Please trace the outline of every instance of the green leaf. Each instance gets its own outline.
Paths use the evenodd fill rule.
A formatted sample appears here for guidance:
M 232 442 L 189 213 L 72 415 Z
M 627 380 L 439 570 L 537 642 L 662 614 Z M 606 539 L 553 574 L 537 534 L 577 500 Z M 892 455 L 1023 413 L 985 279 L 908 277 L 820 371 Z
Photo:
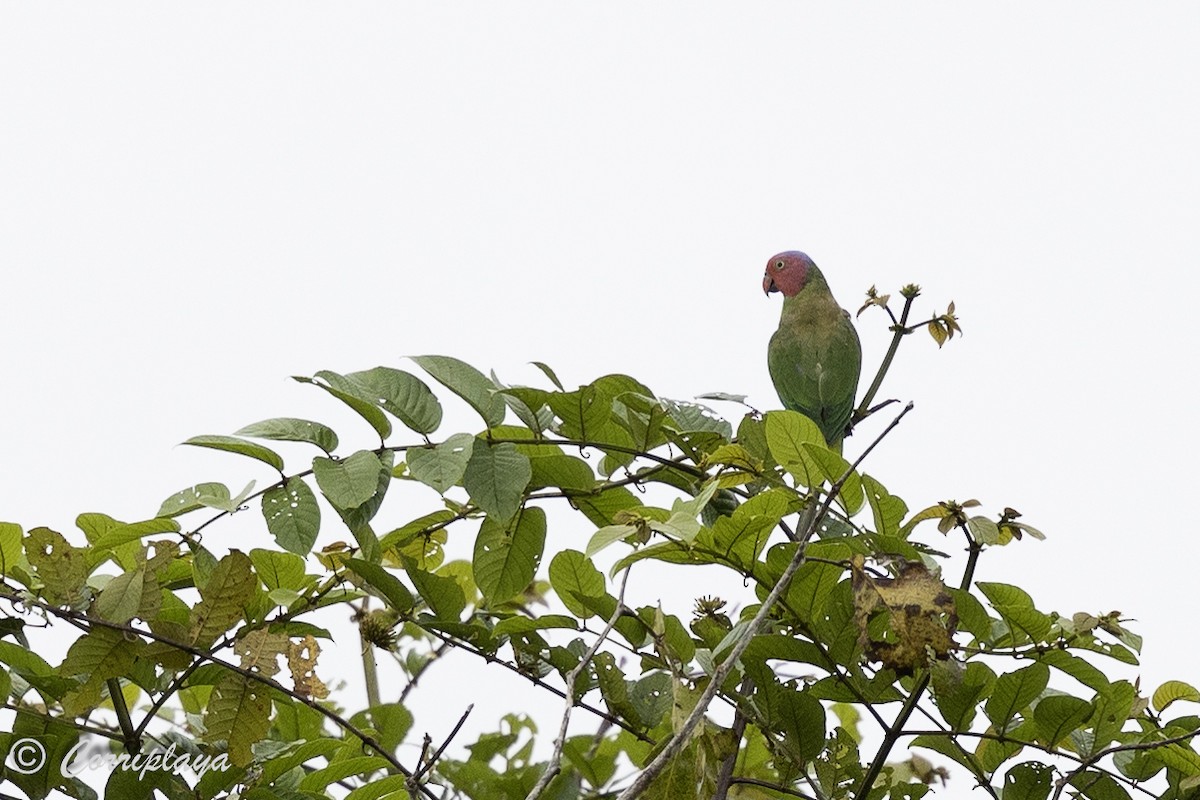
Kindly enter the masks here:
M 231 436 L 213 435 L 204 435 L 190 438 L 181 444 L 214 449 L 239 454 L 258 460 L 271 466 L 282 474 L 284 467 L 284 462 L 278 454 L 266 447 Z
M 1169 768 L 1178 772 L 1191 779 L 1200 774 L 1200 755 L 1189 747 L 1182 746 L 1178 743 L 1172 743 L 1154 750 L 1154 756 Z
M 1130 717 L 1133 706 L 1137 699 L 1137 692 L 1131 683 L 1122 680 L 1111 684 L 1106 692 L 1098 693 L 1093 703 L 1094 711 L 1089 723 L 1094 731 L 1091 752 L 1084 755 L 1089 755 L 1105 748 L 1112 742 L 1119 739 L 1126 720 Z
M 331 454 L 338 446 L 338 437 L 332 429 L 320 423 L 304 419 L 292 418 L 272 418 L 248 425 L 236 431 L 234 435 L 273 440 L 309 443 L 318 447 L 327 454 Z
M 84 582 L 90 571 L 86 561 L 86 550 L 70 545 L 60 533 L 44 527 L 38 527 L 29 531 L 25 540 L 26 556 L 29 562 L 45 585 L 42 590 L 43 597 L 49 604 L 77 606 L 84 601 Z
M 263 493 L 261 509 L 268 529 L 280 547 L 299 556 L 307 556 L 315 543 L 320 529 L 320 509 L 315 495 L 304 480 L 297 476 L 290 477 L 285 486 L 274 487 Z
M 365 371 L 349 373 L 344 377 L 363 388 L 359 396 L 373 402 L 398 419 L 407 427 L 418 433 L 427 434 L 434 432 L 442 422 L 442 406 L 424 381 L 412 374 L 402 370 L 381 366 Z
M 653 672 L 637 681 L 625 681 L 623 671 L 618 667 L 612 654 L 607 652 L 600 652 L 594 660 L 599 687 L 607 705 L 616 713 L 638 727 L 647 728 L 655 726 L 670 709 L 673 696 L 671 676 L 664 672 Z
M 383 778 L 374 778 L 346 794 L 344 800 L 379 800 L 386 796 L 388 800 L 401 800 L 407 795 L 411 796 L 406 788 L 410 779 L 402 775 L 391 775 Z
M 926 734 L 915 737 L 911 742 L 911 746 L 930 749 L 956 762 L 973 772 L 978 772 L 980 768 L 978 761 L 969 750 L 965 750 L 952 738 L 952 734 L 940 735 Z
M 355 558 L 349 558 L 344 562 L 346 567 L 363 579 L 378 595 L 387 600 L 391 607 L 402 615 L 408 614 L 416 604 L 412 594 L 395 576 L 378 564 Z
M 876 532 L 882 535 L 896 536 L 901 534 L 899 526 L 907 510 L 906 505 L 903 500 L 888 493 L 887 489 L 870 475 L 865 474 L 861 477 L 867 500 L 871 508 Z
M 474 367 L 455 358 L 444 356 L 427 355 L 411 357 L 413 361 L 432 376 L 437 381 L 463 399 L 477 411 L 489 428 L 502 424 L 505 416 L 505 405 L 503 399 L 497 395 L 495 384 Z
M 532 364 L 542 371 L 559 391 L 564 391 L 563 385 L 556 374 L 553 369 L 543 362 L 537 361 L 533 361 Z
M 560 454 L 532 456 L 530 460 L 532 474 L 530 488 L 539 488 L 549 486 L 554 486 L 567 491 L 590 491 L 597 485 L 596 476 L 588 462 L 575 456 Z
M 828 598 L 843 576 L 845 570 L 841 565 L 808 560 L 797 570 L 787 593 L 787 601 L 789 609 L 799 614 L 802 621 L 807 624 L 811 623 L 822 611 Z M 779 553 L 794 552 L 794 546 L 778 549 Z M 814 553 L 810 550 L 805 550 L 810 556 Z
M 475 443 L 463 477 L 463 485 L 475 504 L 503 526 L 518 512 L 526 488 L 532 476 L 529 458 L 519 452 L 514 445 L 506 443 L 491 445 L 481 440 Z
M 557 629 L 580 630 L 579 622 L 574 617 L 554 614 L 545 614 L 535 618 L 516 616 L 502 620 L 495 625 L 494 632 L 496 636 L 509 636 L 538 630 Z
M 826 726 L 826 712 L 820 701 L 807 692 L 796 690 L 773 681 L 759 687 L 754 696 L 754 703 L 762 715 L 765 727 L 782 735 L 785 750 L 797 765 L 809 762 L 820 754 L 824 746 Z
M 824 475 L 803 445 L 810 444 L 827 447 L 822 433 L 813 421 L 798 412 L 785 410 L 767 412 L 764 427 L 768 447 L 773 458 L 801 484 L 808 487 L 819 485 Z
M 521 387 L 503 389 L 499 394 L 508 408 L 512 410 L 522 425 L 530 431 L 539 433 L 546 430 L 552 426 L 554 421 L 553 413 L 545 402 L 549 394 L 543 391 Z M 493 380 L 497 386 L 501 385 L 493 373 Z
M 249 556 L 256 573 L 269 592 L 278 589 L 302 590 L 309 581 L 305 568 L 305 560 L 294 553 L 257 548 L 250 551 Z
M 407 568 L 408 574 L 418 592 L 428 605 L 437 620 L 459 621 L 466 604 L 466 600 L 463 590 L 456 579 L 439 575 L 412 566 Z
M 997 545 L 1001 543 L 1000 529 L 994 521 L 982 516 L 974 516 L 967 520 L 966 526 L 974 541 L 987 545 Z
M 1053 768 L 1048 765 L 1036 762 L 1025 762 L 1013 766 L 1007 773 L 1004 779 L 1003 790 L 1004 800 L 1046 800 L 1049 796 L 1052 788 Z
M 748 663 L 755 662 L 762 664 L 769 660 L 779 660 L 810 664 L 824 668 L 829 667 L 829 658 L 820 647 L 813 643 L 782 634 L 759 634 L 753 638 L 743 654 L 744 661 Z
M 141 641 L 127 641 L 121 631 L 97 626 L 72 644 L 59 670 L 64 677 L 84 678 L 83 682 L 63 699 L 64 711 L 71 716 L 83 715 L 99 704 L 105 683 L 110 678 L 125 674 L 132 666 Z
M 482 523 L 474 545 L 473 573 L 476 584 L 483 595 L 485 604 L 492 605 L 509 600 L 523 593 L 533 581 L 544 549 L 546 532 L 546 514 L 540 507 L 526 507 L 517 517 L 515 523 L 507 527 L 489 518 Z
M 947 586 L 946 590 L 953 598 L 958 619 L 959 630 L 969 632 L 980 642 L 987 642 L 991 641 L 993 620 L 980 601 L 970 592 Z
M 629 524 L 606 526 L 597 530 L 589 540 L 584 552 L 587 557 L 592 557 L 613 543 L 623 540 L 639 531 L 639 527 Z
M 336 509 L 353 509 L 367 502 L 376 492 L 382 465 L 377 456 L 371 451 L 359 450 L 344 460 L 338 461 L 322 457 L 315 458 L 313 464 L 314 475 L 323 494 Z
M 1045 689 L 1049 680 L 1049 668 L 1042 663 L 1035 663 L 1013 672 L 1000 675 L 985 706 L 985 713 L 998 731 L 1007 733 L 1009 725 L 1016 716 L 1024 711 Z
M 1081 772 L 1074 773 L 1068 784 L 1074 788 L 1078 789 L 1082 797 L 1092 800 L 1130 800 L 1130 796 L 1126 789 L 1111 776 L 1105 772 L 1096 770 L 1086 770 Z
M 244 606 L 254 595 L 257 590 L 258 580 L 252 570 L 252 563 L 244 553 L 234 550 L 221 559 L 213 570 L 206 583 L 200 590 L 202 600 L 191 610 L 188 643 L 198 647 L 208 647 L 220 635 L 244 618 Z
M 643 506 L 642 501 L 624 486 L 607 488 L 595 494 L 575 495 L 568 498 L 571 505 L 583 513 L 588 520 L 598 527 L 616 524 L 616 516 L 619 512 Z
M 1065 673 L 1085 685 L 1100 693 L 1107 693 L 1112 685 L 1102 671 L 1084 659 L 1062 650 L 1050 650 L 1039 655 L 1037 660 Z
M 14 523 L 0 522 L 0 575 L 10 575 L 13 567 L 21 563 L 23 549 L 22 545 L 23 531 L 20 525 Z
M 846 479 L 835 500 L 846 512 L 848 516 L 853 516 L 862 508 L 864 501 L 863 481 L 857 472 L 851 469 L 851 465 L 839 454 L 825 447 L 810 443 L 801 445 L 831 486 L 845 474 Z
M 1173 703 L 1179 701 L 1200 702 L 1200 691 L 1189 684 L 1179 680 L 1169 680 L 1158 687 L 1152 695 L 1151 702 L 1156 711 L 1162 712 Z
M 1001 765 L 1021 752 L 1024 746 L 1019 741 L 1027 741 L 1034 738 L 1034 732 L 1025 730 L 1027 726 L 1023 724 L 1013 729 L 1011 733 L 1013 740 L 984 739 L 979 742 L 975 754 L 979 761 L 980 765 L 985 772 L 996 772 Z
M 56 670 L 49 665 L 41 656 L 29 649 L 10 642 L 0 640 L 0 663 L 7 664 L 13 672 L 28 680 L 40 677 L 48 677 L 56 674 Z
M 230 491 L 223 483 L 208 482 L 198 484 L 178 492 L 165 500 L 155 516 L 161 518 L 175 517 L 203 507 L 215 507 L 223 510 L 232 503 Z
M 993 607 L 1004 619 L 1015 633 L 1024 633 L 1032 642 L 1041 643 L 1051 630 L 1052 624 L 1048 616 L 1034 609 L 1032 598 L 1018 587 L 1006 584 L 986 582 L 979 582 L 975 585 L 986 596 Z
M 718 516 L 712 524 L 712 548 L 723 554 L 726 560 L 740 569 L 749 571 L 758 559 L 768 540 L 773 529 L 785 515 L 795 510 L 795 495 L 790 491 L 779 489 L 771 489 L 754 496 L 737 507 L 730 516 Z
M 733 429 L 729 422 L 722 418 L 710 408 L 698 403 L 661 398 L 659 403 L 680 432 L 705 432 L 714 433 L 727 442 L 733 435 Z M 639 383 L 638 386 L 645 393 L 649 393 Z
M 343 402 L 370 424 L 382 440 L 387 438 L 392 432 L 391 423 L 373 400 L 358 396 L 365 391 L 363 387 L 337 373 L 323 370 L 319 372 L 312 378 L 300 376 L 292 376 L 293 380 L 317 386 Z
M 282 775 L 316 758 L 323 758 L 330 759 L 345 746 L 341 740 L 326 738 L 317 738 L 300 744 L 283 755 L 267 760 L 262 766 L 262 775 L 260 779 L 260 785 L 269 785 Z
M 121 574 L 110 581 L 98 595 L 95 606 L 95 613 L 103 619 L 120 624 L 127 623 L 138 615 L 146 600 L 152 599 L 156 601 L 151 611 L 142 612 L 142 615 L 152 618 L 157 612 L 157 601 L 161 601 L 157 581 L 146 581 L 146 570 L 144 565 L 134 570 Z
M 237 766 L 247 766 L 253 759 L 252 746 L 265 738 L 270 726 L 271 699 L 268 688 L 262 683 L 248 679 L 241 675 L 227 672 L 214 688 L 205 713 L 204 723 L 208 739 L 226 739 L 230 761 Z
M 584 554 L 578 551 L 568 549 L 561 551 L 552 558 L 549 568 L 549 580 L 554 590 L 568 610 L 578 618 L 586 619 L 594 615 L 582 599 L 601 597 L 607 594 L 604 576 Z
M 96 538 L 92 543 L 95 550 L 109 550 L 131 542 L 137 541 L 147 536 L 165 533 L 176 533 L 180 531 L 180 525 L 172 519 L 166 518 L 155 518 L 150 520 L 127 524 L 118 524 L 110 528 Z
M 424 483 L 442 494 L 461 482 L 473 451 L 475 437 L 465 433 L 451 435 L 445 442 L 429 448 L 415 447 L 409 448 L 406 455 L 409 471 L 412 477 Z
M 951 728 L 957 731 L 970 729 L 981 699 L 990 695 L 996 681 L 996 675 L 988 666 L 978 661 L 970 661 L 964 669 L 955 664 L 938 662 L 931 670 L 931 682 L 934 699 L 943 717 Z
M 1050 747 L 1056 747 L 1084 724 L 1090 717 L 1093 711 L 1091 703 L 1085 700 L 1068 695 L 1055 694 L 1042 698 L 1035 707 L 1033 716 L 1041 741 Z
M 376 483 L 374 492 L 364 503 L 352 508 L 343 508 L 335 506 L 335 509 L 360 546 L 364 558 L 373 562 L 379 562 L 382 554 L 378 539 L 369 524 L 381 506 L 392 481 L 394 454 L 392 450 L 384 449 L 378 455 L 379 469 L 376 475 Z
M 356 756 L 348 758 L 334 760 L 327 766 L 308 773 L 299 783 L 298 788 L 303 791 L 316 791 L 321 790 L 333 783 L 357 775 L 365 775 L 369 773 L 384 769 L 388 766 L 388 762 L 380 756 Z

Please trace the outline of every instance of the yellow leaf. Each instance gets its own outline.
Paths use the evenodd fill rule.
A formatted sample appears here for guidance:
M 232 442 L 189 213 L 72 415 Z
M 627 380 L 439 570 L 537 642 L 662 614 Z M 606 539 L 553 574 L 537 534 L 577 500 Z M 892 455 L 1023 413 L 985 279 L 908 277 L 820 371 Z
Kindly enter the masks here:
M 865 572 L 863 556 L 857 555 L 851 561 L 855 609 L 855 622 L 859 632 L 859 642 L 868 657 L 901 674 L 910 674 L 918 667 L 926 666 L 931 655 L 936 658 L 946 658 L 953 645 L 952 635 L 957 625 L 957 616 L 953 599 L 942 582 L 919 561 L 903 562 L 896 578 L 877 578 Z M 871 635 L 869 623 L 881 613 L 886 615 L 888 630 L 881 635 Z
M 322 699 L 328 695 L 328 689 L 316 674 L 315 669 L 320 648 L 315 638 L 311 635 L 306 635 L 300 643 L 289 643 L 288 648 L 287 658 L 297 693 L 317 699 Z

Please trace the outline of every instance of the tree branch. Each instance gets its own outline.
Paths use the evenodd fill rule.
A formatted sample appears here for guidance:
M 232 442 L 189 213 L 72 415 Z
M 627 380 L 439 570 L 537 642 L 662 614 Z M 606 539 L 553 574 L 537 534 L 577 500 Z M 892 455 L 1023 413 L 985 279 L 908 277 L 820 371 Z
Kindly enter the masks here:
M 554 741 L 554 747 L 552 755 L 534 787 L 527 796 L 527 800 L 538 800 L 561 770 L 561 762 L 570 719 L 576 703 L 575 692 L 575 684 L 580 675 L 586 670 L 615 627 L 625 610 L 623 599 L 631 570 L 627 567 L 624 572 L 614 612 L 608 620 L 604 628 L 576 665 L 565 675 L 566 700 L 558 735 Z
M 800 546 L 774 586 L 762 602 L 757 613 L 730 650 L 725 659 L 715 668 L 708 684 L 691 712 L 673 736 L 628 788 L 618 796 L 618 800 L 635 800 L 665 768 L 687 743 L 698 724 L 703 719 L 712 700 L 736 665 L 754 637 L 763 627 L 775 604 L 786 591 L 792 579 L 804 562 L 804 545 L 813 535 L 837 493 L 858 466 L 890 431 L 894 429 L 913 406 L 911 401 L 832 486 L 818 513 L 801 536 Z
M 165 644 L 175 649 L 231 671 L 246 679 L 265 685 L 311 708 L 330 720 L 341 729 L 354 736 L 365 746 L 373 750 L 404 776 L 411 776 L 412 772 L 405 767 L 373 737 L 363 732 L 337 713 L 307 696 L 289 689 L 272 678 L 223 660 L 202 649 L 176 641 L 147 630 L 143 630 L 127 624 L 115 623 L 72 610 L 57 607 L 39 600 L 27 598 L 0 591 L 0 598 L 38 607 L 55 616 L 64 619 L 135 635 Z M 423 791 L 430 800 L 438 799 L 422 786 Z

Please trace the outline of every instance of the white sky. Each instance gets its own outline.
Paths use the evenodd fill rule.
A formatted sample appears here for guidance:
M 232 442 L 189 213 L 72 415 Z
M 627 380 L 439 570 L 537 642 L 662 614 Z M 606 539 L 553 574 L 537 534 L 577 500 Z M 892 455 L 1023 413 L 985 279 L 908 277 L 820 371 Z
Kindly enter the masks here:
M 1031 4 L 990 11 L 951 4 L 559 4 L 216 3 L 3 4 L 0 22 L 0 518 L 67 531 L 82 510 L 145 519 L 169 493 L 202 480 L 270 480 L 252 462 L 172 446 L 195 433 L 225 433 L 266 416 L 309 416 L 333 422 L 347 445 L 370 445 L 367 431 L 320 393 L 286 376 L 396 365 L 403 354 L 450 353 L 518 383 L 539 379 L 526 361 L 545 360 L 571 385 L 621 370 L 676 398 L 716 390 L 747 393 L 758 408 L 776 407 L 764 353 L 780 307 L 761 295 L 761 269 L 774 251 L 803 248 L 821 265 L 843 306 L 856 310 L 865 288 L 922 284 L 921 317 L 955 300 L 966 335 L 939 352 L 925 333 L 906 341 L 883 395 L 916 401 L 916 410 L 865 467 L 916 509 L 942 499 L 979 497 L 989 515 L 1010 504 L 1051 538 L 984 554 L 978 578 L 1022 584 L 1046 611 L 1123 611 L 1146 636 L 1143 687 L 1174 677 L 1200 681 L 1190 647 L 1193 603 L 1178 600 L 1194 581 L 1193 468 L 1199 432 L 1191 401 L 1200 182 L 1200 9 L 1191 4 Z M 859 320 L 869 378 L 888 339 L 881 314 Z M 551 532 L 550 547 L 581 546 L 590 530 Z M 457 406 L 445 433 L 479 425 Z M 853 454 L 881 422 L 847 443 Z M 344 537 L 332 520 L 322 542 Z M 491 726 L 504 703 L 478 719 Z

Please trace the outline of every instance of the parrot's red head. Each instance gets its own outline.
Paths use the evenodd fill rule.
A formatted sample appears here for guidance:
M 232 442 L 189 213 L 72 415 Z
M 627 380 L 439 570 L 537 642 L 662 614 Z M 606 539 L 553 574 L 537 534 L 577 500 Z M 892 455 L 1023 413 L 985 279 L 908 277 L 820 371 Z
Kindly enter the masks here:
M 803 289 L 807 282 L 811 270 L 816 270 L 815 264 L 805 253 L 798 251 L 785 251 L 774 256 L 768 261 L 763 280 L 763 291 L 768 294 L 777 291 L 781 292 L 787 297 L 793 297 Z

